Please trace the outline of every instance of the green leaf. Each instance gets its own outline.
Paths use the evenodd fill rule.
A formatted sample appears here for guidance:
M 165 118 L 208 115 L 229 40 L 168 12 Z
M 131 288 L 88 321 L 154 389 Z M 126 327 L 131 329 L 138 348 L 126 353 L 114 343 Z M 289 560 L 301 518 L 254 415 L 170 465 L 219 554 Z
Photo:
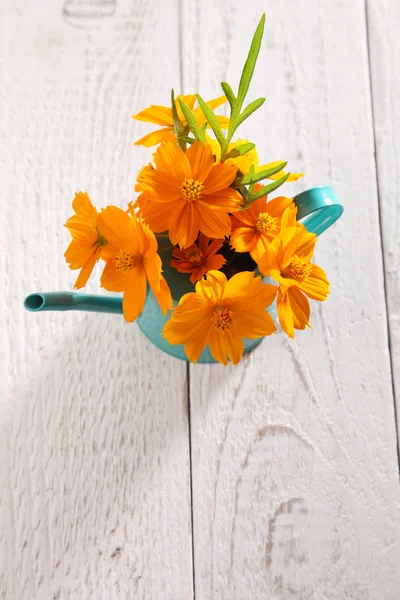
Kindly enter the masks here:
M 253 174 L 249 173 L 236 179 L 235 186 L 253 184 L 278 173 L 287 165 L 287 162 L 283 162 L 273 167 Z
M 254 35 L 250 48 L 247 59 L 244 65 L 239 85 L 237 101 L 238 101 L 239 109 L 240 110 L 246 97 L 253 74 L 260 49 L 264 30 L 265 20 L 265 12 L 261 18 Z
M 248 195 L 248 189 L 244 186 L 241 187 L 236 190 L 240 192 L 240 193 L 245 199 L 245 204 L 247 203 Z
M 175 100 L 174 91 L 172 88 L 171 93 L 171 102 L 172 110 L 173 124 L 176 137 L 178 137 L 182 134 L 181 127 L 181 123 L 180 123 L 176 107 Z
M 201 97 L 200 95 L 196 95 L 200 106 L 207 121 L 215 135 L 223 151 L 227 144 L 227 141 L 223 133 L 219 124 L 216 116 L 211 109 Z
M 191 145 L 192 144 L 196 141 L 196 139 L 186 136 L 180 136 L 180 138 L 179 139 Z
M 197 140 L 200 141 L 205 142 L 205 134 L 203 129 L 199 125 L 193 113 L 187 105 L 179 98 L 179 102 L 183 113 L 185 117 L 190 129 Z
M 228 101 L 231 107 L 231 108 L 236 104 L 237 100 L 232 89 L 228 83 L 226 82 L 221 82 L 221 86 Z
M 250 103 L 238 117 L 236 120 L 235 125 L 235 131 L 239 126 L 240 124 L 259 108 L 263 105 L 266 99 L 264 98 L 260 98 Z
M 253 194 L 254 186 L 256 184 L 251 183 L 248 188 L 248 196 L 250 196 L 250 198 Z M 251 178 L 253 177 L 255 170 L 254 165 L 251 165 L 250 170 L 248 174 Z
M 265 196 L 279 188 L 289 177 L 290 173 L 266 186 L 264 186 L 253 195 L 247 200 L 247 204 L 250 204 L 255 201 Z
M 237 146 L 228 152 L 227 156 L 226 154 L 226 159 L 231 158 L 235 158 L 239 156 L 243 156 L 255 147 L 255 143 L 247 143 Z

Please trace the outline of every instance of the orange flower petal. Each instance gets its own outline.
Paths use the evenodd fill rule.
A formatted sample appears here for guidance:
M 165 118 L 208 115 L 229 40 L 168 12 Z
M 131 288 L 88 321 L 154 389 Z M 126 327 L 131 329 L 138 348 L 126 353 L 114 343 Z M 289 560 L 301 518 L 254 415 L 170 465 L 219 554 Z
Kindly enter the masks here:
M 247 295 L 250 285 L 255 281 L 255 277 L 253 272 L 249 271 L 243 271 L 235 275 L 235 276 L 228 280 L 225 286 L 224 297 L 225 300 L 231 300 L 240 298 L 239 296 Z M 261 283 L 261 277 L 256 279 Z
M 122 292 L 125 288 L 128 276 L 127 274 L 117 270 L 117 268 L 114 260 L 107 261 L 100 280 L 100 285 L 104 288 L 109 291 Z
M 194 266 L 192 262 L 180 260 L 171 260 L 169 264 L 178 270 L 178 272 L 185 273 L 192 273 L 194 268 Z
M 158 292 L 160 288 L 162 265 L 161 259 L 157 252 L 153 251 L 147 251 L 143 256 L 142 262 L 146 275 L 147 280 L 152 290 Z
M 208 343 L 209 333 L 211 329 L 211 325 L 203 325 L 196 335 L 188 339 L 184 346 L 185 352 L 190 361 L 196 364 L 199 358 L 201 353 L 204 349 Z
M 166 128 L 159 129 L 147 134 L 135 142 L 135 145 L 138 145 L 147 147 L 151 147 L 157 144 L 164 142 L 172 142 L 177 141 L 173 130 L 170 126 Z
M 262 261 L 264 256 L 269 251 L 270 243 L 270 238 L 266 235 L 261 233 L 257 235 L 255 247 L 250 251 L 252 257 L 258 264 Z
M 271 216 L 281 218 L 285 210 L 290 206 L 294 204 L 291 198 L 283 197 L 277 197 L 267 203 L 266 207 L 267 211 Z
M 209 332 L 211 327 L 210 308 L 193 292 L 182 297 L 177 308 L 175 308 L 169 320 L 165 325 L 162 333 L 169 343 L 174 344 L 185 344 L 185 351 L 188 357 L 192 362 L 196 362 L 206 345 Z
M 125 321 L 132 322 L 139 316 L 143 309 L 146 300 L 147 284 L 146 276 L 144 268 L 139 266 L 132 271 L 126 281 L 126 285 L 124 289 L 123 301 L 122 304 Z
M 95 250 L 91 247 L 87 248 L 79 244 L 76 240 L 72 240 L 69 245 L 64 255 L 66 260 L 69 265 L 70 269 L 75 270 L 83 267 L 84 264 L 89 260 L 91 256 L 95 254 Z
M 142 208 L 142 216 L 151 229 L 155 233 L 160 233 L 166 231 L 169 227 L 169 219 L 174 212 L 179 206 L 184 204 L 184 202 L 156 202 L 152 201 Z
M 238 317 L 236 326 L 241 335 L 250 339 L 258 339 L 258 338 L 270 335 L 276 331 L 276 327 L 272 318 L 268 311 L 264 309 L 256 308 L 245 312 L 241 312 L 240 316 Z
M 281 246 L 278 251 L 277 260 L 282 271 L 287 266 L 294 254 L 297 254 L 298 248 L 305 242 L 309 243 L 309 238 L 304 238 L 303 230 L 296 227 L 284 229 L 277 238 L 281 241 Z M 317 237 L 313 234 L 308 234 L 314 238 Z
M 274 242 L 272 242 L 269 247 L 267 252 L 259 254 L 257 252 L 257 263 L 259 269 L 263 275 L 273 277 L 275 280 L 277 275 L 280 277 L 280 270 L 277 259 L 277 250 L 273 246 Z
M 287 293 L 290 302 L 290 306 L 293 314 L 293 320 L 294 328 L 302 330 L 309 326 L 310 311 L 310 307 L 309 302 L 307 298 L 299 289 L 295 287 L 291 287 Z
M 94 266 L 98 259 L 98 256 L 95 252 L 85 263 L 82 268 L 76 281 L 73 289 L 79 289 L 85 286 L 93 270 Z
M 170 289 L 164 277 L 161 277 L 160 285 L 160 289 L 156 290 L 152 289 L 154 295 L 164 315 L 166 315 L 173 307 L 173 301 Z
M 254 228 L 255 222 L 256 219 L 252 217 L 251 212 L 250 214 L 250 209 L 241 210 L 237 212 L 231 217 L 232 223 L 232 230 L 245 226 L 252 228 Z
M 214 359 L 219 362 L 226 366 L 228 364 L 227 351 L 225 336 L 223 333 L 219 332 L 214 328 L 211 328 L 208 338 L 208 343 L 210 351 Z
M 230 187 L 224 189 L 216 191 L 211 194 L 205 194 L 202 199 L 202 201 L 213 206 L 223 208 L 227 212 L 236 212 L 240 211 L 243 198 L 237 191 Z
M 201 279 L 206 272 L 208 270 L 204 267 L 193 268 L 192 264 L 192 268 L 189 272 L 191 273 L 189 279 L 192 284 L 194 284 Z M 180 271 L 178 268 L 178 271 L 182 272 L 184 271 Z
M 200 220 L 199 230 L 211 238 L 224 238 L 225 236 L 229 236 L 231 228 L 231 221 L 227 213 L 211 206 L 202 201 L 198 201 L 197 204 Z
M 97 211 L 91 202 L 89 197 L 86 192 L 77 192 L 71 206 L 76 213 L 82 213 L 88 218 L 93 218 L 95 219 L 97 215 Z
M 245 271 L 237 274 L 228 281 L 225 289 L 224 300 L 229 302 L 229 306 L 233 309 L 246 312 L 249 308 L 248 298 L 251 297 L 251 309 L 257 305 L 261 306 L 263 309 L 267 307 L 274 301 L 277 291 L 277 287 L 273 285 L 263 283 L 261 277 L 257 276 L 252 272 Z
M 235 321 L 235 329 L 244 337 L 251 339 L 255 339 L 269 335 L 275 332 L 276 328 L 272 318 L 268 311 L 259 307 L 252 307 L 245 311 L 242 309 Z
M 113 260 L 121 248 L 118 246 L 114 246 L 111 244 L 107 244 L 107 245 L 101 248 L 101 255 L 100 257 L 106 262 L 110 260 Z
M 188 293 L 181 297 L 179 304 L 174 310 L 171 317 L 175 323 L 183 324 L 185 326 L 180 330 L 184 335 L 183 340 L 176 343 L 183 343 L 191 333 L 187 326 L 189 321 L 193 321 L 192 325 L 195 329 L 201 326 L 199 323 L 210 317 L 211 311 L 210 304 L 197 294 L 192 292 L 193 293 Z
M 234 230 L 231 234 L 230 239 L 230 243 L 233 248 L 238 252 L 251 252 L 255 247 L 257 243 L 258 235 L 254 230 L 248 227 L 241 227 Z
M 199 247 L 203 254 L 205 258 L 211 257 L 218 252 L 221 248 L 223 244 L 223 240 L 214 240 L 208 245 L 209 241 L 207 237 L 200 233 L 199 243 Z
M 288 293 L 284 294 L 279 290 L 277 300 L 277 312 L 280 324 L 282 328 L 289 337 L 294 338 L 294 324 L 293 313 L 290 305 L 290 301 Z
M 191 179 L 191 169 L 189 161 L 182 149 L 175 143 L 168 142 L 161 145 L 154 154 L 154 162 L 158 170 L 165 173 L 170 177 L 175 179 L 179 186 L 183 183 L 185 179 Z
M 251 297 L 252 301 L 252 305 L 259 305 L 266 309 L 275 299 L 277 291 L 277 286 L 269 284 L 263 283 L 262 278 L 257 276 L 252 272 L 240 272 L 230 279 L 226 287 L 225 296 L 225 300 L 229 300 L 230 306 L 238 310 L 248 311 L 248 298 Z
M 223 256 L 219 254 L 215 254 L 207 259 L 205 265 L 204 264 L 205 270 L 206 272 L 210 270 L 218 270 L 226 263 L 226 259 Z
M 315 300 L 322 301 L 326 300 L 329 293 L 329 282 L 323 269 L 317 265 L 313 265 L 311 273 L 309 277 L 302 282 L 297 284 L 298 286 L 306 295 Z
M 259 217 L 260 213 L 270 213 L 269 208 L 269 204 L 270 204 L 267 200 L 267 198 L 263 197 L 251 203 L 249 207 L 244 211 L 245 215 L 252 218 L 252 223 L 255 224 L 257 218 Z
M 296 255 L 303 257 L 306 260 L 310 261 L 313 255 L 315 249 L 315 245 L 317 241 L 317 237 L 316 234 L 307 231 L 297 227 L 296 229 L 302 232 L 302 236 L 298 245 L 296 249 Z
M 284 162 L 286 162 L 282 160 L 276 161 L 266 164 L 262 165 L 257 168 L 257 171 L 267 170 L 272 168 Z M 302 177 L 303 177 L 303 173 L 291 173 L 288 178 L 286 182 L 292 182 L 297 180 Z M 284 176 L 286 173 L 283 169 L 277 173 L 271 176 L 267 179 L 273 180 L 277 180 Z
M 281 230 L 290 227 L 295 227 L 295 226 L 299 227 L 301 224 L 297 223 L 297 208 L 298 207 L 294 206 L 293 207 L 289 206 L 284 212 L 281 219 Z
M 74 216 L 70 217 L 64 225 L 69 231 L 72 237 L 82 245 L 89 247 L 98 240 L 98 234 L 96 230 L 96 218 L 88 217 L 82 213 L 76 213 Z
M 134 253 L 143 251 L 143 237 L 137 225 L 136 221 L 131 218 L 125 211 L 115 206 L 109 206 L 102 210 L 98 217 L 98 229 L 101 235 L 109 242 L 118 248 L 129 247 Z
M 226 102 L 227 100 L 225 96 L 222 96 L 206 102 L 207 105 L 214 111 L 218 107 Z M 206 121 L 204 114 L 200 106 L 199 106 L 193 111 L 199 125 L 202 126 Z M 228 121 L 228 127 L 226 129 L 229 127 L 229 119 L 226 117 L 221 117 Z
M 196 181 L 202 182 L 206 180 L 214 164 L 214 158 L 210 146 L 204 144 L 200 142 L 196 142 L 187 149 L 186 154 L 190 164 L 192 172 L 192 178 Z
M 172 126 L 172 109 L 167 107 L 156 105 L 152 105 L 149 107 L 144 109 L 138 114 L 132 116 L 132 118 L 138 120 L 152 123 L 165 126 Z
M 144 252 L 152 251 L 157 253 L 158 245 L 155 235 L 148 226 L 147 224 L 142 221 L 139 226 L 140 226 L 144 240 Z
M 207 279 L 200 280 L 196 285 L 196 293 L 205 303 L 218 304 L 222 300 L 227 282 L 226 276 L 221 271 L 210 271 L 207 275 Z
M 181 183 L 175 178 L 167 173 L 155 170 L 153 172 L 149 172 L 145 175 L 142 176 L 140 185 L 143 190 L 143 193 L 149 198 L 159 202 L 169 202 L 174 199 L 177 199 L 181 197 L 181 191 L 180 187 Z
M 241 335 L 234 335 L 229 331 L 225 333 L 225 343 L 227 352 L 230 360 L 233 365 L 238 364 L 243 354 L 244 350 L 244 343 L 243 339 Z
M 175 101 L 176 109 L 177 107 L 178 118 L 181 123 L 186 124 L 186 119 L 183 114 L 179 101 L 180 98 L 188 108 L 193 111 L 194 106 L 197 96 L 196 94 L 191 94 L 189 95 L 178 95 L 178 96 Z
M 225 95 L 223 95 L 216 98 L 210 100 L 206 102 L 207 105 L 213 110 L 214 110 L 223 104 L 226 103 L 227 99 Z
M 214 165 L 211 170 L 208 176 L 204 182 L 204 189 L 203 191 L 205 195 L 208 195 L 219 190 L 226 188 L 232 183 L 236 176 L 237 169 L 233 166 L 222 163 Z
M 199 211 L 195 202 L 186 202 L 182 204 L 181 212 L 174 211 L 174 214 L 170 216 L 169 227 L 169 236 L 171 241 L 174 245 L 178 245 L 182 248 L 186 248 L 195 242 L 199 231 L 200 223 Z
M 222 116 L 217 115 L 217 120 L 221 128 L 226 130 L 229 129 L 230 121 L 230 120 L 228 117 Z

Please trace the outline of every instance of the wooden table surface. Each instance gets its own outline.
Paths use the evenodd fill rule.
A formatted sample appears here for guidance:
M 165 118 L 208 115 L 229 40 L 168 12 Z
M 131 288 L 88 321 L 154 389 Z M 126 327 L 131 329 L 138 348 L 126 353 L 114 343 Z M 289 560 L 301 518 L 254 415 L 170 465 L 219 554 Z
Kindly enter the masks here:
M 395 397 L 400 395 L 400 170 L 400 2 L 394 0 L 248 0 L 5 0 L 1 2 L 1 226 L 5 249 L 0 255 L 3 286 L 1 318 L 1 402 L 0 597 L 9 600 L 219 599 L 396 600 L 400 597 L 400 515 Z M 33 291 L 71 289 L 75 278 L 62 259 L 69 235 L 63 228 L 75 190 L 86 189 L 98 207 L 112 202 L 123 207 L 134 196 L 133 187 L 139 167 L 151 160 L 151 151 L 132 147 L 133 141 L 152 129 L 130 117 L 148 104 L 169 104 L 170 88 L 187 93 L 198 91 L 207 99 L 220 95 L 219 81 L 237 82 L 252 33 L 264 9 L 267 13 L 266 33 L 250 96 L 268 96 L 264 107 L 239 133 L 257 143 L 262 162 L 287 158 L 292 169 L 305 172 L 305 178 L 285 188 L 291 195 L 318 184 L 333 184 L 345 207 L 343 218 L 320 238 L 316 256 L 331 280 L 332 294 L 324 305 L 312 305 L 312 330 L 298 333 L 294 342 L 280 334 L 266 340 L 236 367 L 186 365 L 157 351 L 134 326 L 115 316 L 77 313 L 29 314 L 22 309 L 23 296 Z

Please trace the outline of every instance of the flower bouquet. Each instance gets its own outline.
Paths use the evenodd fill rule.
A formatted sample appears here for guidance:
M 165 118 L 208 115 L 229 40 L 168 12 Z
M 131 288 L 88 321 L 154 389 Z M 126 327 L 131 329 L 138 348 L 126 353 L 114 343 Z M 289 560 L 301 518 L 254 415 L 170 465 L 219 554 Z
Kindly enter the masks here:
M 329 293 L 329 282 L 323 269 L 312 262 L 317 235 L 340 216 L 342 209 L 331 188 L 315 188 L 296 197 L 272 194 L 287 183 L 298 179 L 302 175 L 285 172 L 287 162 L 279 160 L 260 165 L 255 144 L 235 137 L 238 127 L 264 104 L 265 98 L 259 98 L 244 106 L 261 45 L 265 19 L 263 15 L 255 32 L 236 95 L 228 83 L 220 83 L 225 95 L 207 102 L 198 94 L 175 96 L 172 90 L 170 106 L 149 106 L 133 118 L 159 126 L 135 143 L 147 147 L 157 146 L 152 161 L 140 170 L 135 187 L 138 197 L 124 209 L 110 205 L 98 212 L 85 192 L 77 193 L 72 205 L 75 214 L 65 224 L 73 238 L 64 255 L 70 268 L 80 271 L 74 287 L 78 289 L 84 287 L 98 260 L 104 265 L 99 284 L 107 291 L 123 293 L 122 310 L 126 322 L 138 321 L 141 328 L 157 345 L 174 355 L 195 362 L 238 363 L 245 352 L 276 331 L 276 319 L 287 336 L 294 338 L 294 332 L 310 326 L 310 300 L 325 301 Z M 214 110 L 228 101 L 230 117 L 217 115 Z M 298 219 L 309 213 L 310 228 Z M 330 212 L 321 219 L 316 210 L 328 208 Z

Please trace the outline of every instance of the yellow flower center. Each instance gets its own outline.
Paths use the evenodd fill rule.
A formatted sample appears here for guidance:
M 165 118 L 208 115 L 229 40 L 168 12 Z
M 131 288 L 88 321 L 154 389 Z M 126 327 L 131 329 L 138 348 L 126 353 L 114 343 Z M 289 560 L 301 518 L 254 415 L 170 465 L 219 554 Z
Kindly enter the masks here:
M 212 323 L 215 328 L 220 332 L 224 332 L 229 329 L 231 324 L 233 315 L 231 311 L 229 311 L 226 307 L 222 306 L 216 306 L 213 311 L 212 319 Z
M 268 213 L 260 213 L 259 217 L 257 218 L 255 228 L 258 233 L 273 233 L 278 231 L 278 217 L 273 217 Z
M 115 259 L 117 270 L 123 272 L 127 272 L 132 270 L 138 266 L 142 261 L 142 256 L 139 254 L 133 254 L 126 250 L 120 250 L 116 256 Z
M 184 199 L 190 202 L 200 199 L 203 195 L 201 193 L 204 187 L 202 183 L 191 178 L 184 181 L 181 186 L 181 194 Z
M 203 257 L 199 249 L 195 243 L 185 250 L 185 258 L 194 265 L 197 266 L 201 266 L 203 261 Z
M 297 256 L 293 256 L 290 261 L 288 265 L 284 270 L 282 274 L 284 277 L 292 279 L 298 282 L 301 282 L 305 279 L 311 274 L 312 268 L 312 264 L 308 261 L 301 257 Z

